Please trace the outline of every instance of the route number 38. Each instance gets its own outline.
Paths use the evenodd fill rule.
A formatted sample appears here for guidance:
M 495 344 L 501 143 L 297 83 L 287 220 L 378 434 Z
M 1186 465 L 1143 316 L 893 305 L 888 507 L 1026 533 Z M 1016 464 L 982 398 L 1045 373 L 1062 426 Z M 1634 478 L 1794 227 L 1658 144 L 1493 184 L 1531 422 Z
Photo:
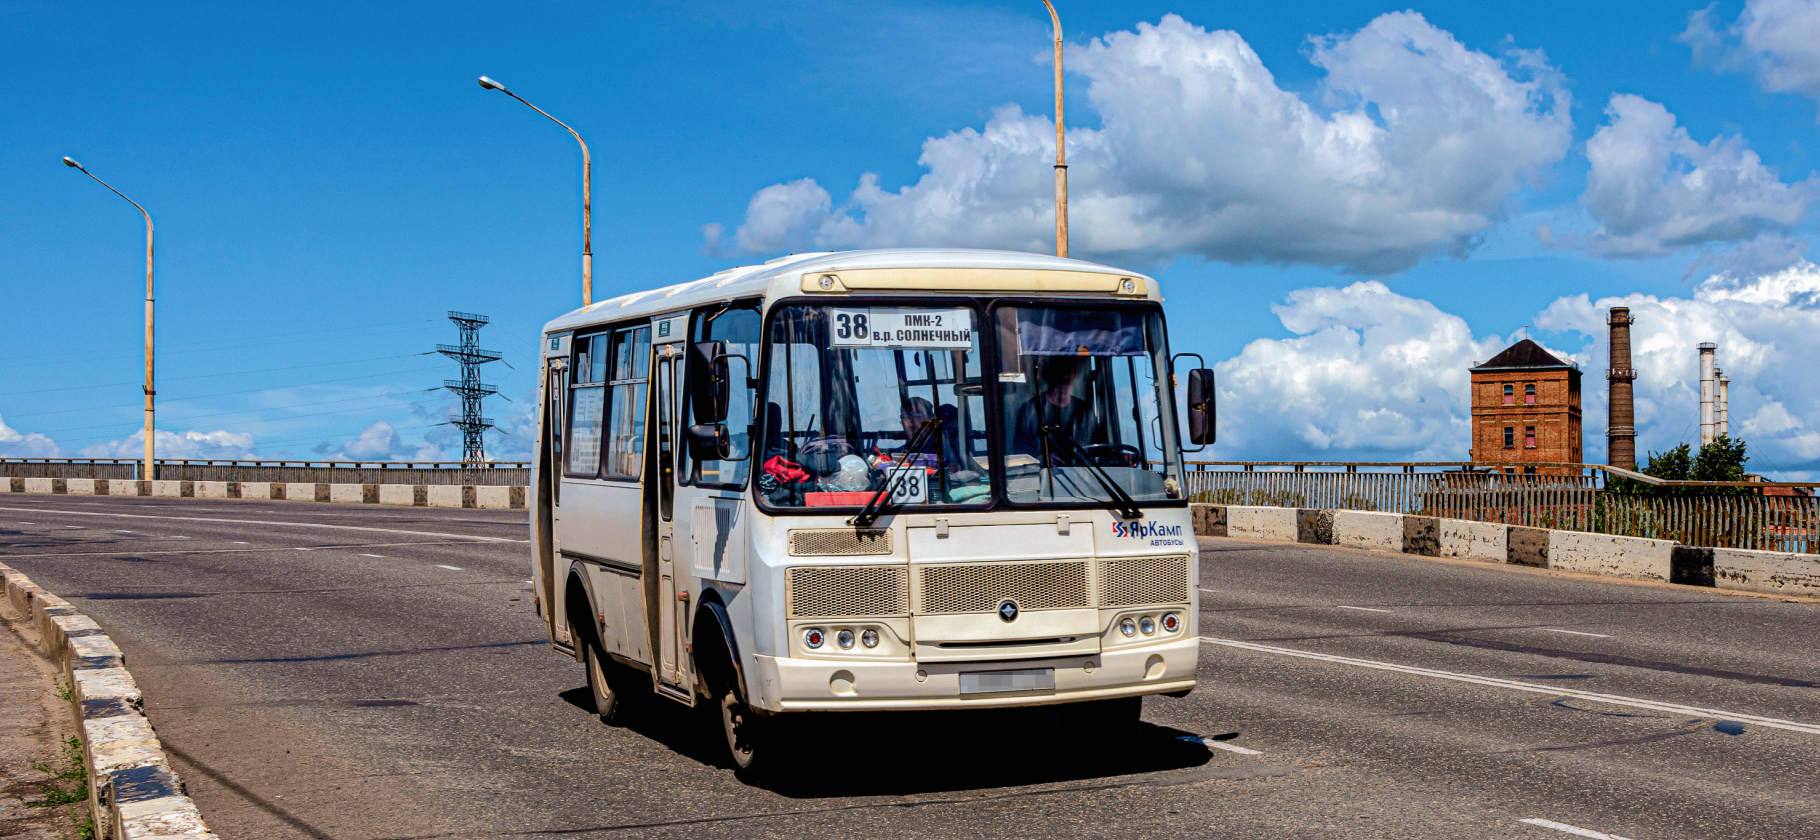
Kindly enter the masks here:
M 850 340 L 858 342 L 869 340 L 869 314 L 863 312 L 836 312 L 835 317 L 835 339 L 840 340 Z
M 893 469 L 887 476 L 887 481 L 891 483 L 893 488 L 890 500 L 893 504 L 921 504 L 927 501 L 928 488 L 926 472 L 922 466 Z

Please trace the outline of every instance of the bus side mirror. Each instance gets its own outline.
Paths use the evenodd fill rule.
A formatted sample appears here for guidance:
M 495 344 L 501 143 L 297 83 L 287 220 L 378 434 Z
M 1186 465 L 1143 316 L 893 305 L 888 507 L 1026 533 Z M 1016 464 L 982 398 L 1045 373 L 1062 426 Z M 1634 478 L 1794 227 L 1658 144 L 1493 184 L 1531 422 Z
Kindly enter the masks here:
M 726 460 L 731 460 L 732 448 L 728 427 L 723 423 L 692 424 L 688 429 L 688 441 L 691 457 L 698 462 Z
M 1190 442 L 1198 446 L 1215 443 L 1216 403 L 1214 370 L 1205 368 L 1189 370 L 1187 390 L 1187 410 Z
M 694 418 L 706 424 L 718 424 L 724 422 L 729 411 L 730 395 L 730 374 L 725 343 L 720 341 L 692 343 L 690 391 Z

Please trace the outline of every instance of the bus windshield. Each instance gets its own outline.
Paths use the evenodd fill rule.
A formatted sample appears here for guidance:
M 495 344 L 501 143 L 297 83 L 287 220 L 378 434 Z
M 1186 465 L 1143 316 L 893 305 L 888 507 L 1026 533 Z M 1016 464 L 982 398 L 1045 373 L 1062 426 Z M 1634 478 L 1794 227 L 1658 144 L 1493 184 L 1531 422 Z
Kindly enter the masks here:
M 760 406 L 763 445 L 756 450 L 757 493 L 773 507 L 861 507 L 887 485 L 891 507 L 984 506 L 995 499 L 1013 504 L 1095 504 L 1180 498 L 1180 470 L 1172 423 L 1162 422 L 1168 400 L 1155 375 L 1167 351 L 1161 339 L 1161 318 L 1153 309 L 1000 306 L 986 312 L 965 301 L 933 301 L 918 305 L 797 305 L 780 307 L 771 319 L 767 394 Z M 987 370 L 980 328 L 996 324 L 997 364 Z M 1001 423 L 988 422 L 988 400 L 1001 407 Z M 994 488 L 994 466 L 1002 466 L 1003 493 Z M 993 452 L 1002 453 L 1003 465 L 992 463 Z

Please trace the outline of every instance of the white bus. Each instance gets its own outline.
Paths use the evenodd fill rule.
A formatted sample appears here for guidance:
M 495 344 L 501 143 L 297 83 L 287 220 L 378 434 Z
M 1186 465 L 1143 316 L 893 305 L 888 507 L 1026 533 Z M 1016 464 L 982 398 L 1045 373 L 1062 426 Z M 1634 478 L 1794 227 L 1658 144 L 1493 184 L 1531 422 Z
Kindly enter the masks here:
M 597 303 L 550 321 L 543 331 L 542 417 L 530 489 L 537 603 L 555 649 L 584 663 L 598 713 L 610 723 L 644 694 L 717 707 L 734 768 L 749 777 L 793 747 L 783 735 L 792 712 L 945 709 L 1061 704 L 1082 723 L 1136 723 L 1143 695 L 1191 691 L 1197 668 L 1197 554 L 1186 498 L 1170 355 L 1157 282 L 1141 274 L 1047 255 L 966 250 L 890 250 L 798 255 Z M 1186 418 L 1194 445 L 1212 440 L 1212 371 L 1188 371 Z

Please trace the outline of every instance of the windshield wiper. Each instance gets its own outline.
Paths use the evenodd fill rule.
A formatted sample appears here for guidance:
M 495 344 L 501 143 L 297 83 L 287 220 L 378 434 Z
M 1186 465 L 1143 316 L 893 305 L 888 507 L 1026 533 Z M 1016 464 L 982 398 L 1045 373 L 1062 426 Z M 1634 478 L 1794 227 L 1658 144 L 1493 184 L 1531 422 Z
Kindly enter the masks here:
M 1123 519 L 1136 519 L 1142 517 L 1142 512 L 1133 498 L 1098 465 L 1094 463 L 1092 459 L 1081 445 L 1073 439 L 1062 434 L 1059 428 L 1045 425 L 1041 431 L 1051 440 L 1052 444 L 1057 444 L 1063 449 L 1072 453 L 1081 464 L 1086 467 L 1110 497 L 1110 505 Z
M 909 443 L 903 456 L 904 466 L 890 471 L 887 483 L 877 490 L 858 514 L 847 523 L 859 527 L 870 527 L 883 511 L 882 500 L 895 493 L 896 489 L 909 475 L 913 460 L 919 457 L 941 424 L 940 418 L 933 418 L 926 423 Z

